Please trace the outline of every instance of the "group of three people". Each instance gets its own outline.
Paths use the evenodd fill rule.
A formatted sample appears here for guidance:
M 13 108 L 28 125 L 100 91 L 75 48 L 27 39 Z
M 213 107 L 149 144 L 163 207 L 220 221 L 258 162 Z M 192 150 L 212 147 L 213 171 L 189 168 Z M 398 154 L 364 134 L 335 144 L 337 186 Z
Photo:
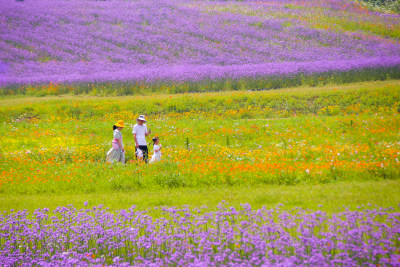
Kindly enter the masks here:
M 146 139 L 146 137 L 151 134 L 151 130 L 148 130 L 145 122 L 147 122 L 144 115 L 140 115 L 137 119 L 137 124 L 135 124 L 132 131 L 135 143 L 135 153 L 138 159 L 143 159 L 147 164 L 148 160 L 148 149 Z M 106 160 L 111 163 L 116 162 L 120 162 L 125 163 L 125 151 L 122 139 L 122 135 L 121 131 L 125 126 L 123 121 L 119 120 L 113 127 L 113 135 L 112 148 L 108 151 Z M 153 141 L 154 149 L 154 153 L 151 159 L 150 158 L 150 163 L 160 160 L 161 156 L 161 146 L 159 143 L 159 138 L 154 136 Z

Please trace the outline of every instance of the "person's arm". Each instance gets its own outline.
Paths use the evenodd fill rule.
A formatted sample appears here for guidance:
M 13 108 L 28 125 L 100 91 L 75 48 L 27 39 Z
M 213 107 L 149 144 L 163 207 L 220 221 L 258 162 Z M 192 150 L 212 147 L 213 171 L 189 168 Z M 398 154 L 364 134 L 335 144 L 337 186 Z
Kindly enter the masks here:
M 137 133 L 133 133 L 134 138 L 135 142 L 135 146 L 138 147 L 139 147 L 136 134 Z
M 122 141 L 121 143 L 122 135 L 119 131 L 114 131 L 114 135 L 113 136 L 116 141 L 118 145 L 120 150 L 123 151 L 124 151 L 124 148 L 122 146 Z
M 116 139 L 121 151 L 124 152 L 124 148 L 122 146 L 121 139 Z
M 137 139 L 136 129 L 135 126 L 136 128 L 136 124 L 133 128 L 133 131 L 132 131 L 135 143 L 136 148 L 138 148 L 139 147 Z
M 160 148 L 156 150 L 155 151 L 155 152 L 159 152 L 161 150 L 161 146 L 160 144 Z
M 146 131 L 145 135 L 146 137 L 151 134 L 151 130 L 147 131 L 147 127 L 146 126 Z

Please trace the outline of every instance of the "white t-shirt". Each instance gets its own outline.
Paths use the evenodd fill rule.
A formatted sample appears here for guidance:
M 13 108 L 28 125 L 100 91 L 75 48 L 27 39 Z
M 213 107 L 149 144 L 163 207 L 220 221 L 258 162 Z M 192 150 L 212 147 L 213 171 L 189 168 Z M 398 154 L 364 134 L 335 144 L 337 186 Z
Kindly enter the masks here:
M 145 146 L 147 145 L 145 137 L 145 134 L 149 132 L 147 132 L 147 126 L 145 124 L 141 125 L 137 124 L 135 125 L 134 125 L 132 133 L 136 134 L 136 138 L 139 146 Z

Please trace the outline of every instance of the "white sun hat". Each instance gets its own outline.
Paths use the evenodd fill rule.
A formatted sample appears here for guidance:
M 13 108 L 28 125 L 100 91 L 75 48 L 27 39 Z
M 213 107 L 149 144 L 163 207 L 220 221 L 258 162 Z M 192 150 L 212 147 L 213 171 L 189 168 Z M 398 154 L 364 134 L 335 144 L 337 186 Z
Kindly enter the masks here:
M 145 122 L 147 122 L 144 115 L 140 115 L 137 119 L 137 120 L 141 120 Z

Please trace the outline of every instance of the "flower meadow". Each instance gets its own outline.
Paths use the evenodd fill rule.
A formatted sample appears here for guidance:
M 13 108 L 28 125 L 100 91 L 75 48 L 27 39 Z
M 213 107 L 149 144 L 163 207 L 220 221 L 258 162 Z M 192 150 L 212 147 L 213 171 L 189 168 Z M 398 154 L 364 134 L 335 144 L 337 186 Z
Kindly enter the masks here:
M 234 2 L 173 0 L 163 1 L 74 1 L 29 0 L 23 1 L 5 0 L 0 2 L 0 50 L 0 88 L 2 94 L 58 94 L 73 93 L 135 94 L 147 92 L 180 92 L 278 88 L 305 84 L 312 85 L 392 78 L 400 77 L 399 65 L 400 61 L 400 15 L 371 12 L 353 1 L 323 0 L 317 1 L 275 0 Z
M 201 208 L 191 209 L 187 208 L 161 207 L 162 216 L 158 218 L 149 217 L 146 211 L 137 211 L 134 206 L 128 209 L 111 213 L 105 208 L 98 206 L 78 210 L 72 206 L 60 207 L 50 213 L 48 209 L 39 209 L 30 214 L 26 211 L 0 213 L 0 263 L 7 266 L 26 265 L 99 266 L 104 265 L 127 266 L 219 266 L 224 265 L 247 266 L 295 266 L 299 265 L 328 266 L 396 266 L 400 265 L 400 214 L 389 209 L 366 208 L 355 211 L 344 211 L 330 216 L 322 212 L 315 212 L 299 209 L 288 211 L 281 210 L 279 206 L 274 209 L 252 209 L 250 205 L 243 205 L 239 210 L 221 203 L 215 211 L 209 212 Z
M 14 105 L 10 102 L 1 107 L 2 137 L 0 144 L 2 151 L 1 163 L 0 192 L 29 193 L 78 192 L 82 193 L 131 191 L 146 188 L 171 188 L 244 185 L 278 185 L 319 184 L 358 180 L 390 180 L 399 178 L 400 156 L 399 127 L 400 88 L 396 82 L 379 87 L 358 87 L 347 89 L 319 89 L 313 90 L 222 93 L 218 94 L 172 95 L 125 98 L 74 98 L 47 100 L 31 103 L 29 99 Z M 147 165 L 137 164 L 134 154 L 134 144 L 131 127 L 138 115 L 147 113 L 148 125 L 154 136 L 159 136 L 163 149 L 163 160 L 157 164 Z M 128 125 L 123 131 L 127 162 L 125 166 L 105 164 L 105 154 L 110 149 L 113 123 L 121 119 Z
M 0 5 L 0 213 L 0 266 L 351 266 L 400 266 L 400 198 L 398 192 L 400 181 L 400 15 L 370 11 L 355 0 L 292 0 L 232 1 L 168 0 L 103 1 L 81 0 L 1 0 Z M 158 136 L 162 147 L 162 159 L 152 165 L 136 160 L 132 128 L 138 115 L 145 115 L 153 137 Z M 126 163 L 106 163 L 106 153 L 111 147 L 113 123 L 122 119 L 126 126 L 122 131 Z
M 400 149 L 399 136 L 400 88 L 397 81 L 387 82 L 342 87 L 290 89 L 255 92 L 230 92 L 119 97 L 63 96 L 38 98 L 6 98 L 0 101 L 1 140 L 0 177 L 0 264 L 7 266 L 55 266 L 201 266 L 252 265 L 287 266 L 297 265 L 346 266 L 400 266 L 400 218 L 397 207 L 386 209 L 391 200 L 383 201 L 383 207 L 367 205 L 371 199 L 399 198 L 395 190 L 380 192 L 384 185 L 398 187 Z M 227 200 L 236 188 L 250 188 L 249 192 L 278 185 L 286 186 L 287 203 L 296 203 L 296 191 L 300 185 L 311 185 L 310 191 L 318 191 L 324 185 L 343 183 L 343 190 L 335 196 L 335 203 L 340 203 L 351 187 L 361 186 L 364 181 L 376 186 L 360 208 L 343 210 L 340 205 L 323 212 L 324 196 L 316 210 L 300 208 L 291 210 L 281 206 L 253 208 L 249 205 L 234 208 L 228 201 L 209 208 L 198 204 L 191 208 L 181 194 L 185 188 L 191 195 L 203 190 L 206 198 L 214 198 L 213 190 L 225 189 Z M 160 162 L 148 165 L 135 161 L 131 126 L 136 116 L 145 113 L 148 127 L 161 139 L 163 157 Z M 121 118 L 127 126 L 123 131 L 127 161 L 126 165 L 105 163 L 105 156 L 111 145 L 112 125 Z M 143 209 L 127 208 L 126 196 L 141 192 L 150 192 L 140 205 Z M 117 199 L 119 208 L 108 209 L 91 204 L 98 202 L 99 196 Z M 40 200 L 59 201 L 63 197 L 77 205 L 62 206 L 50 211 Z M 167 206 L 157 197 L 165 192 L 180 200 L 181 207 Z M 25 200 L 34 202 L 35 210 L 5 209 Z M 270 194 L 258 198 L 258 205 L 271 203 Z M 74 198 L 89 200 L 81 210 Z

